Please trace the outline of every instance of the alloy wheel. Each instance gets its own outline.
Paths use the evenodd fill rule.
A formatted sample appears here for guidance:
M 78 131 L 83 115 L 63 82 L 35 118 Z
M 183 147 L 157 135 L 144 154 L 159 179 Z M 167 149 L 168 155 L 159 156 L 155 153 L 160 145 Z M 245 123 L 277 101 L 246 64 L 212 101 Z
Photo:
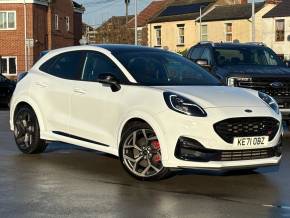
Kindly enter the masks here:
M 15 120 L 15 126 L 14 133 L 16 141 L 17 144 L 23 149 L 27 149 L 31 146 L 33 145 L 33 139 L 34 141 L 36 131 L 35 131 L 37 123 L 35 122 L 37 122 L 32 114 L 28 111 L 23 111 L 22 113 L 18 114 Z
M 164 168 L 161 161 L 161 156 L 160 145 L 156 135 L 153 130 L 149 129 L 139 129 L 134 131 L 128 136 L 124 142 L 122 154 L 124 163 L 129 170 L 134 174 L 141 177 L 152 177 L 158 174 Z

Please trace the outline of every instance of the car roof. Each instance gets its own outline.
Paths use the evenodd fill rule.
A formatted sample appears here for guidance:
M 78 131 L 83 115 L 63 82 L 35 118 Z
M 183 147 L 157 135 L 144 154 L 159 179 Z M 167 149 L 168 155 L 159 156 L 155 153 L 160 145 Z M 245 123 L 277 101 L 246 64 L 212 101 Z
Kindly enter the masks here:
M 266 46 L 262 43 L 222 43 L 224 42 L 217 43 L 205 42 L 203 43 L 199 43 L 195 46 L 210 46 L 214 48 L 243 48 L 247 47 L 249 48 L 260 47 L 264 47 Z
M 112 53 L 122 52 L 127 51 L 136 51 L 140 52 L 151 51 L 160 51 L 164 52 L 165 50 L 154 48 L 142 46 L 131 45 L 125 44 L 95 44 L 97 45 L 92 45 L 94 46 L 102 48 L 107 50 L 111 52 Z

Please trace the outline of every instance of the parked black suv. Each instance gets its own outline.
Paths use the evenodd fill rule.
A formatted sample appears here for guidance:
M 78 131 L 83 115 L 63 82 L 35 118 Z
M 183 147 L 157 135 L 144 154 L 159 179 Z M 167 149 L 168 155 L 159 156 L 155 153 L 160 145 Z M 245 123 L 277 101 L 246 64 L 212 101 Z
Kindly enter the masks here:
M 260 43 L 250 43 L 246 44 L 236 43 L 218 43 L 205 42 L 197 44 L 190 49 L 187 55 L 187 58 L 195 62 L 205 68 L 227 85 L 254 89 L 268 94 L 274 97 L 278 103 L 284 119 L 290 121 L 290 69 L 271 49 Z
M 9 105 L 11 96 L 12 96 L 14 90 L 16 85 L 16 82 L 12 81 L 8 79 L 4 76 L 0 74 L 0 105 L 5 105 L 5 106 Z

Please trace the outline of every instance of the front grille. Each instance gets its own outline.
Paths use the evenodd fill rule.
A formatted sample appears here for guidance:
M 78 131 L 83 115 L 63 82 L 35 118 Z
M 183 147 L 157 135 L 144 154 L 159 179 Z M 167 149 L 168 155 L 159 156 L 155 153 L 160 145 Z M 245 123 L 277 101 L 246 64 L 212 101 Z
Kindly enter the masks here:
M 266 148 L 264 149 L 260 149 L 246 150 L 228 151 L 223 151 L 221 152 L 220 161 L 230 161 L 249 160 L 262 159 L 266 158 L 270 158 L 275 156 L 275 152 L 274 148 Z
M 272 82 L 268 81 L 260 82 L 250 81 L 252 82 L 242 82 L 244 81 L 237 82 L 237 86 L 239 87 L 255 89 L 255 90 L 263 92 L 271 96 L 276 97 L 290 97 L 290 83 L 288 82 L 281 82 L 283 83 L 283 87 L 277 88 L 272 87 L 271 84 L 272 83 L 276 80 L 274 79 L 273 78 Z
M 253 80 L 251 81 L 237 81 L 236 84 L 237 87 L 248 88 L 263 92 L 275 98 L 279 105 L 280 109 L 290 109 L 290 82 L 289 78 L 261 78 L 257 77 L 256 79 L 255 77 L 251 79 Z M 274 82 L 280 82 L 284 85 L 281 87 L 274 87 L 270 84 L 276 83 Z
M 221 121 L 213 125 L 216 132 L 222 139 L 228 143 L 233 143 L 235 137 L 244 137 L 265 136 L 269 136 L 270 141 L 274 138 L 277 133 L 279 129 L 279 125 L 280 125 L 279 121 L 273 118 L 267 117 L 246 117 L 242 118 L 233 118 Z

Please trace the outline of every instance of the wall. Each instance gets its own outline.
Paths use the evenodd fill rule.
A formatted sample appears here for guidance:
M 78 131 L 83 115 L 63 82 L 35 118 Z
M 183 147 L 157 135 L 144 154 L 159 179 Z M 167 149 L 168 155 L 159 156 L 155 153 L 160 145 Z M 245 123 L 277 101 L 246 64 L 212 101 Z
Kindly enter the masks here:
M 157 43 L 156 42 L 156 35 L 154 27 L 157 26 L 161 26 L 161 39 L 162 43 L 161 47 L 175 52 L 182 51 L 190 47 L 198 42 L 198 39 L 196 33 L 196 26 L 195 21 L 191 20 L 190 20 L 185 21 L 167 22 L 162 23 L 158 23 L 148 24 L 148 43 L 150 47 L 155 47 Z M 179 46 L 178 43 L 178 30 L 177 25 L 180 24 L 185 24 L 185 31 L 184 35 L 185 37 L 185 41 L 184 46 Z
M 23 4 L 0 4 L 0 10 L 6 11 L 16 11 L 16 30 L 0 30 L 0 56 L 17 56 L 17 72 L 25 71 L 25 61 L 24 56 L 25 58 L 24 51 L 25 46 L 24 39 L 24 8 Z M 27 38 L 32 38 L 32 23 L 33 23 L 31 15 L 33 10 L 33 4 L 27 4 Z M 33 53 L 30 49 L 30 55 L 29 60 L 33 59 Z
M 281 42 L 276 42 L 275 38 L 275 18 L 266 18 L 263 19 L 263 40 L 267 45 L 268 46 L 272 48 L 277 54 L 284 55 L 286 59 L 290 60 L 290 41 L 287 40 L 288 36 L 290 37 L 290 17 L 283 17 L 279 18 L 276 18 L 277 19 L 285 19 L 285 41 Z

